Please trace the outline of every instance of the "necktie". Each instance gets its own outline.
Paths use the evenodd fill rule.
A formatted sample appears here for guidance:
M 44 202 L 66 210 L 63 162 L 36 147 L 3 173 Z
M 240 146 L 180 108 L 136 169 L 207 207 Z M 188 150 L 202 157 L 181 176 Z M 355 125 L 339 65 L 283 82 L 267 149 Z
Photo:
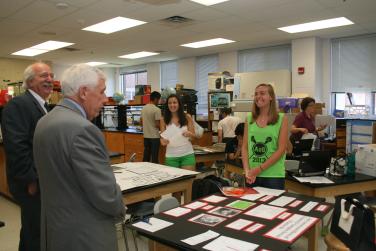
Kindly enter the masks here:
M 47 102 L 46 103 L 45 101 L 44 106 L 47 112 L 51 111 L 50 110 L 50 109 Z

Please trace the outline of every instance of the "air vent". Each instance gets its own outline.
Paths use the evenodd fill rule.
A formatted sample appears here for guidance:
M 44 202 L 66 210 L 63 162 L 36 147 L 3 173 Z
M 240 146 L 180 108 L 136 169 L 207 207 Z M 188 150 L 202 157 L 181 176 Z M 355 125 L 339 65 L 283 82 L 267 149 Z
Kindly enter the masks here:
M 167 25 L 176 27 L 174 26 L 177 26 L 190 25 L 194 23 L 194 20 L 192 19 L 180 16 L 173 16 L 160 20 L 161 23 Z

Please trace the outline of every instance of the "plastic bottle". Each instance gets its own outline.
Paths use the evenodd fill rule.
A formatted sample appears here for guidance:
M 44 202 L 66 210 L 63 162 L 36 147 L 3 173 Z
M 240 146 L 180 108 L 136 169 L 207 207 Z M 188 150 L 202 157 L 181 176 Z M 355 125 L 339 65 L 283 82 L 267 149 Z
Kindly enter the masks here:
M 347 155 L 347 166 L 346 175 L 350 176 L 354 176 L 355 174 L 355 153 L 353 150 L 353 152 Z

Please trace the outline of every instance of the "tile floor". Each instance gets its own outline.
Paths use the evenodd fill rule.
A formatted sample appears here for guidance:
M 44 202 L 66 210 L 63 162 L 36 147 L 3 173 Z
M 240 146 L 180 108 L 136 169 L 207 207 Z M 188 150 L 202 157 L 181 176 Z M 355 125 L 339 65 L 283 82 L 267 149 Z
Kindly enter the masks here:
M 0 251 L 17 251 L 18 247 L 19 236 L 20 222 L 20 213 L 19 208 L 16 204 L 5 198 L 0 195 L 0 220 L 6 223 L 5 227 L 0 228 Z M 300 238 L 297 242 L 293 244 L 290 250 L 294 250 L 301 251 L 307 250 L 307 240 L 304 238 Z M 148 242 L 146 238 L 139 236 L 136 237 L 139 251 L 148 251 Z M 123 239 L 122 232 L 118 230 L 119 251 L 126 251 Z M 135 250 L 133 239 L 131 233 L 127 231 L 127 239 L 129 242 L 129 247 L 130 251 Z M 322 237 L 320 237 L 319 242 L 319 251 L 322 251 L 326 250 L 326 246 L 324 242 Z M 324 220 L 327 222 L 327 219 Z

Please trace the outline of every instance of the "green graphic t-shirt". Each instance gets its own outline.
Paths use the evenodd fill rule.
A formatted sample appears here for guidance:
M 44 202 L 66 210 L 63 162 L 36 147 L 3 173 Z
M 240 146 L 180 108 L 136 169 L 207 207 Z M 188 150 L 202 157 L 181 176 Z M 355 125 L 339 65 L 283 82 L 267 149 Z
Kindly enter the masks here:
M 247 114 L 248 132 L 248 151 L 249 165 L 251 169 L 257 167 L 266 161 L 278 148 L 279 134 L 284 114 L 279 112 L 279 118 L 277 123 L 273 125 L 268 125 L 262 128 L 258 126 L 256 122 L 250 123 L 252 120 L 252 113 Z M 285 154 L 283 154 L 279 160 L 258 175 L 258 177 L 263 177 L 278 178 L 285 177 L 285 169 L 284 165 L 285 159 Z

